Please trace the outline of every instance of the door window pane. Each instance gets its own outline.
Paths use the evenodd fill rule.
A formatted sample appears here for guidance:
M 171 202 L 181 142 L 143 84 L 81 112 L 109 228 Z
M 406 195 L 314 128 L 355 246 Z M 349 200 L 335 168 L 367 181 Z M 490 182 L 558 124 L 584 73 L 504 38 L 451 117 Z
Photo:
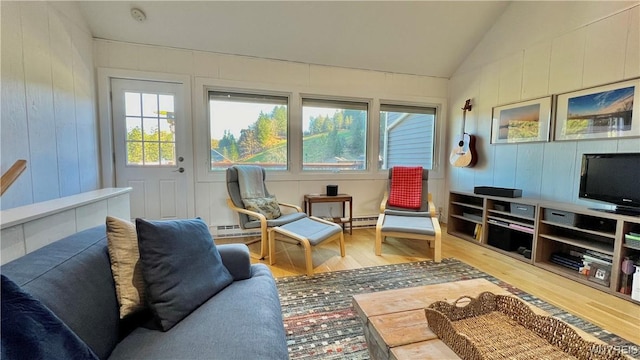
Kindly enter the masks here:
M 175 165 L 175 126 L 174 99 L 173 95 L 131 92 L 125 92 L 126 130 L 127 128 L 126 145 L 127 151 L 126 165 L 144 166 Z
M 254 94 L 247 94 L 211 91 L 209 97 L 210 149 L 210 170 L 224 170 L 233 164 L 256 164 L 268 169 L 287 170 L 288 140 L 287 134 L 288 124 L 288 97 Z
M 426 169 L 433 169 L 436 110 L 435 108 L 388 105 L 381 104 L 380 119 L 380 132 L 378 165 L 379 169 L 388 169 L 394 166 L 421 166 Z
M 303 134 L 303 170 L 312 171 L 335 171 L 366 170 L 367 113 L 368 105 L 364 103 L 325 100 L 303 99 L 303 122 L 302 126 Z

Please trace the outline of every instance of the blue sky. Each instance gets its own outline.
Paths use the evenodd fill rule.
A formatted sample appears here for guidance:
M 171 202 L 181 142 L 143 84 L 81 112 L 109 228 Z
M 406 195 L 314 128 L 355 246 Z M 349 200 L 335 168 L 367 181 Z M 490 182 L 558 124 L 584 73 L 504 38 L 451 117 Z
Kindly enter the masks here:
M 594 114 L 616 102 L 633 94 L 634 92 L 634 86 L 624 88 L 587 95 L 570 98 L 568 102 L 568 113 L 573 114 Z

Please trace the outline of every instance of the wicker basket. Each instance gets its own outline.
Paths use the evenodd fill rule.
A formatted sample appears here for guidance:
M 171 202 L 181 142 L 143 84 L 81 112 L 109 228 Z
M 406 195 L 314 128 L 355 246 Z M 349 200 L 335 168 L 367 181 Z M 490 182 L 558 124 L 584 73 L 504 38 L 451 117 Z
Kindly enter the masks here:
M 574 359 L 595 360 L 628 359 L 624 354 L 610 346 L 598 344 L 584 340 L 578 333 L 565 323 L 552 317 L 537 315 L 523 302 L 515 297 L 499 295 L 484 291 L 475 299 L 467 296 L 461 297 L 452 304 L 442 301 L 435 302 L 425 309 L 428 325 L 438 337 L 464 360 L 496 359 Z M 464 299 L 470 299 L 469 303 L 462 307 L 459 303 Z

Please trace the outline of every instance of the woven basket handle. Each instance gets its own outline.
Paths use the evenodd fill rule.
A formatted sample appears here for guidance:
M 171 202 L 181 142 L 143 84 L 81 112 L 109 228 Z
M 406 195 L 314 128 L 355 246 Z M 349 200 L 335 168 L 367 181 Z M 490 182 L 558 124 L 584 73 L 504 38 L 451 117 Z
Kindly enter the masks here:
M 470 296 L 465 295 L 460 297 L 456 300 L 453 303 L 454 306 L 459 307 L 463 307 L 474 300 L 474 298 Z M 466 299 L 468 300 L 468 303 L 460 305 L 461 300 L 463 300 Z

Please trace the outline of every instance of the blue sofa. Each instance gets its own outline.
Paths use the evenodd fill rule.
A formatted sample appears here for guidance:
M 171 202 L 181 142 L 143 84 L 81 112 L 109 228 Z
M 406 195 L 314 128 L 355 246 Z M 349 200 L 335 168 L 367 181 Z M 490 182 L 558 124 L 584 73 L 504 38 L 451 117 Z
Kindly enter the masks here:
M 270 270 L 263 264 L 251 264 L 247 246 L 239 244 L 221 245 L 216 246 L 224 264 L 235 281 L 205 302 L 172 328 L 165 332 L 155 329 L 150 312 L 144 311 L 123 320 L 119 319 L 119 308 L 108 253 L 105 226 L 99 226 L 75 234 L 37 250 L 2 266 L 0 272 L 45 305 L 58 317 L 101 359 L 289 359 L 278 293 Z

